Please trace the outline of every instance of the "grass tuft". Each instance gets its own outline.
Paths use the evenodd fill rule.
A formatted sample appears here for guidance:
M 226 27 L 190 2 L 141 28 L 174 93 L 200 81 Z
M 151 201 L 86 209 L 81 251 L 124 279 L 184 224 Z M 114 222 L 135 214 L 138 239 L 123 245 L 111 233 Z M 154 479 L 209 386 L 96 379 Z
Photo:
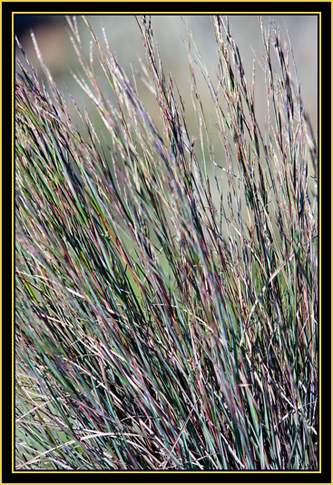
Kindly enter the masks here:
M 158 128 L 139 96 L 135 79 L 130 81 L 109 47 L 106 37 L 100 42 L 85 19 L 96 54 L 85 54 L 75 18 L 67 18 L 72 40 L 83 72 L 74 76 L 104 124 L 103 136 L 86 109 L 80 110 L 71 98 L 83 129 L 79 128 L 33 40 L 45 77 L 43 82 L 27 58 L 17 62 L 15 101 L 16 318 L 15 329 L 16 363 L 16 470 L 314 470 L 318 468 L 318 253 L 317 146 L 301 100 L 296 67 L 281 42 L 280 33 L 272 22 L 267 31 L 259 18 L 264 54 L 259 67 L 265 77 L 266 91 L 260 98 L 266 105 L 265 123 L 258 121 L 255 97 L 255 70 L 246 77 L 240 52 L 225 17 L 212 17 L 218 55 L 217 78 L 213 83 L 195 51 L 192 35 L 187 32 L 191 96 L 197 129 L 194 137 L 187 124 L 185 106 L 175 80 L 164 72 L 150 17 L 136 18 L 147 56 L 138 80 L 146 84 L 158 103 L 162 125 Z M 220 148 L 211 143 L 212 128 L 197 86 L 197 76 L 204 76 L 215 110 L 213 127 L 219 137 Z M 109 101 L 94 71 L 99 63 L 113 93 L 114 101 Z

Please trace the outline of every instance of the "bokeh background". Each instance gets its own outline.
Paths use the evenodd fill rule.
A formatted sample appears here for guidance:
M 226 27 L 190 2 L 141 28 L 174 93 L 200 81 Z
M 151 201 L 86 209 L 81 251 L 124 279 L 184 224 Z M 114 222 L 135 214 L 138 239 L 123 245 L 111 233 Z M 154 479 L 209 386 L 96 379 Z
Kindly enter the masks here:
M 165 72 L 171 72 L 185 101 L 185 107 L 189 112 L 189 120 L 193 119 L 189 86 L 190 76 L 187 59 L 187 40 L 186 24 L 189 27 L 201 56 L 201 60 L 208 69 L 212 81 L 216 86 L 217 52 L 210 16 L 206 15 L 175 16 L 171 15 L 152 15 L 152 24 L 155 38 L 159 46 Z M 67 90 L 71 92 L 81 109 L 84 105 L 89 111 L 93 108 L 72 76 L 71 71 L 78 72 L 80 68 L 70 41 L 66 18 L 62 15 L 15 15 L 15 31 L 25 51 L 35 67 L 42 72 L 34 52 L 30 31 L 34 32 L 45 62 L 53 74 L 60 89 L 66 95 Z M 275 21 L 280 30 L 282 39 L 288 42 L 288 35 L 296 63 L 304 107 L 310 117 L 315 134 L 317 135 L 318 99 L 318 18 L 314 15 L 288 15 L 286 16 L 263 16 L 264 23 L 267 28 L 269 21 Z M 88 15 L 87 19 L 98 37 L 102 42 L 102 27 L 105 28 L 111 50 L 116 53 L 119 63 L 130 78 L 140 66 L 137 58 L 145 56 L 139 29 L 133 15 Z M 262 106 L 264 117 L 265 99 L 264 75 L 260 67 L 263 51 L 263 45 L 257 15 L 229 15 L 231 32 L 240 50 L 249 84 L 251 82 L 253 59 L 256 55 L 256 87 L 255 91 L 257 115 L 261 117 L 260 110 Z M 146 107 L 159 126 L 159 114 L 157 105 L 146 88 L 139 86 L 139 90 Z M 206 85 L 199 72 L 197 76 L 201 95 L 205 105 L 207 117 L 214 111 Z M 82 19 L 78 16 L 77 20 L 83 43 L 86 47 L 87 57 L 89 57 L 90 34 Z M 110 89 L 104 76 L 97 68 L 99 82 L 106 91 Z M 192 126 L 194 135 L 196 128 Z

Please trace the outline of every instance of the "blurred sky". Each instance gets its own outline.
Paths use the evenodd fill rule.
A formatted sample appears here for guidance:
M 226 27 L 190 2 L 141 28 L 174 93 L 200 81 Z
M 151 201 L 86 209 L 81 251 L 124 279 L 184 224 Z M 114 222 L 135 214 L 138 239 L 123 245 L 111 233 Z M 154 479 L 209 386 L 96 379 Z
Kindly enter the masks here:
M 185 107 L 191 103 L 189 96 L 189 84 L 190 76 L 187 60 L 186 31 L 187 22 L 202 58 L 214 83 L 216 79 L 215 74 L 217 70 L 217 54 L 212 25 L 209 15 L 194 15 L 181 17 L 170 15 L 152 15 L 152 25 L 155 39 L 159 45 L 164 69 L 167 73 L 171 71 L 185 100 Z M 81 90 L 72 78 L 70 71 L 76 71 L 79 67 L 74 51 L 71 45 L 64 16 L 36 15 L 30 16 L 16 16 L 15 28 L 20 41 L 33 64 L 40 70 L 33 50 L 29 29 L 33 29 L 45 62 L 53 73 L 60 88 L 67 87 L 78 101 L 86 102 Z M 310 116 L 315 133 L 317 133 L 318 89 L 317 83 L 318 73 L 318 40 L 317 17 L 313 15 L 289 15 L 285 16 L 263 16 L 266 28 L 270 19 L 279 25 L 282 39 L 287 39 L 285 26 L 287 26 L 293 52 L 296 62 L 304 107 Z M 131 77 L 131 66 L 134 70 L 139 68 L 138 57 L 144 58 L 144 51 L 138 27 L 133 15 L 87 15 L 88 20 L 98 37 L 102 41 L 102 27 L 105 28 L 111 50 L 117 54 L 118 62 Z M 249 84 L 251 82 L 253 57 L 257 55 L 256 70 L 256 102 L 259 107 L 262 98 L 265 106 L 264 76 L 259 66 L 262 58 L 263 47 L 257 15 L 233 15 L 229 17 L 231 33 L 240 50 Z M 87 48 L 87 58 L 89 55 L 89 46 L 90 34 L 82 19 L 78 17 L 78 23 L 84 44 Z M 143 88 L 142 94 L 145 105 L 154 117 L 155 109 L 158 117 L 157 107 Z M 203 92 L 202 96 L 207 95 L 207 107 L 209 111 L 208 90 L 203 80 L 199 87 Z M 98 78 L 107 90 L 108 88 L 101 72 Z

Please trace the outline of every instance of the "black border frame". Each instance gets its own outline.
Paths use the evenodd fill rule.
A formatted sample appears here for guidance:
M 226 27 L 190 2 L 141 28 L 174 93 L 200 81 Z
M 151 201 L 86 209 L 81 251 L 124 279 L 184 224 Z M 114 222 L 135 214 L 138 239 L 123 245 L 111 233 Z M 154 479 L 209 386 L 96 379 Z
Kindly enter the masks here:
M 2 284 L 2 460 L 2 476 L 1 483 L 56 483 L 60 482 L 81 483 L 141 483 L 145 482 L 168 483 L 172 482 L 203 483 L 332 483 L 331 466 L 331 363 L 331 306 L 326 303 L 331 301 L 331 278 L 326 278 L 324 285 L 323 278 L 331 265 L 330 225 L 326 222 L 331 220 L 331 124 L 332 120 L 331 103 L 331 2 L 193 2 L 189 3 L 169 2 L 52 2 L 46 3 L 45 2 L 2 2 L 2 182 L 2 219 L 3 223 Z M 124 12 L 151 13 L 181 13 L 188 12 L 202 14 L 233 12 L 239 11 L 243 14 L 263 11 L 277 14 L 321 12 L 321 76 L 318 80 L 318 86 L 321 91 L 321 108 L 319 114 L 320 137 L 319 146 L 322 162 L 319 188 L 321 223 L 319 229 L 320 239 L 319 243 L 320 261 L 325 261 L 325 272 L 319 267 L 320 288 L 321 358 L 321 435 L 319 441 L 321 452 L 321 470 L 317 472 L 298 471 L 262 472 L 252 471 L 236 472 L 188 472 L 184 471 L 172 472 L 46 472 L 40 471 L 12 472 L 12 446 L 13 442 L 12 427 L 7 425 L 13 422 L 13 385 L 7 362 L 13 362 L 13 345 L 12 326 L 8 318 L 8 306 L 12 306 L 13 296 L 12 291 L 14 269 L 13 210 L 8 201 L 12 201 L 13 191 L 13 179 L 12 175 L 13 153 L 9 162 L 5 155 L 7 147 L 13 135 L 14 124 L 13 79 L 14 68 L 12 46 L 13 42 L 12 21 L 12 13 L 17 12 L 29 14 L 33 12 L 60 12 L 79 13 L 86 11 L 97 13 L 109 11 L 113 13 Z M 10 98 L 11 106 L 7 103 Z

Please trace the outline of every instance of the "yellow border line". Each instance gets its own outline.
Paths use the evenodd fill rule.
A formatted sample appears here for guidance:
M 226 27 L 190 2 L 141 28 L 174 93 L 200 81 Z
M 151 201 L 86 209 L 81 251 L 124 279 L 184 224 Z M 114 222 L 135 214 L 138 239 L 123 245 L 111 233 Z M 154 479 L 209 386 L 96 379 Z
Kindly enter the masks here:
M 322 12 L 286 12 L 288 13 L 270 11 L 266 12 L 238 12 L 218 11 L 201 13 L 189 11 L 185 12 L 182 10 L 182 15 L 214 15 L 218 14 L 229 15 L 306 15 L 318 15 L 318 68 L 319 72 L 318 81 L 318 118 L 319 174 L 319 194 L 321 195 L 321 118 L 321 28 L 321 18 Z M 51 14 L 64 15 L 87 15 L 91 14 L 96 15 L 124 15 L 143 14 L 147 13 L 150 15 L 176 15 L 180 12 L 144 12 L 140 11 L 112 12 L 80 12 L 49 12 L 29 11 L 28 14 L 53 15 Z M 85 471 L 71 471 L 71 474 L 111 473 L 134 474 L 158 473 L 159 474 L 165 473 L 170 474 L 178 473 L 187 474 L 200 473 L 200 471 L 185 471 L 181 470 L 159 471 L 148 471 L 94 470 L 89 470 Z M 315 474 L 321 473 L 321 447 L 319 447 L 319 471 L 281 470 L 253 470 L 245 471 L 245 473 L 256 474 Z M 68 471 L 56 470 L 38 470 L 38 474 L 60 474 L 69 473 Z M 240 471 L 217 470 L 207 471 L 201 473 L 217 474 L 216 473 L 230 474 L 241 473 Z M 15 471 L 14 458 L 14 441 L 13 439 L 12 468 L 12 474 L 26 474 L 27 470 Z M 14 15 L 28 13 L 24 11 L 12 12 L 12 32 L 14 32 Z M 13 257 L 15 248 L 14 239 L 14 210 L 12 219 L 13 227 L 12 232 L 13 242 Z M 319 403 L 321 403 L 321 372 L 319 372 Z M 321 196 L 319 202 L 319 229 L 321 228 Z M 15 52 L 14 35 L 12 38 L 12 59 L 14 60 Z M 321 348 L 321 317 L 319 324 L 319 347 Z M 15 378 L 13 373 L 13 387 L 12 396 L 14 405 L 15 394 L 14 390 Z M 183 0 L 187 3 L 202 3 L 201 0 Z M 321 274 L 321 252 L 319 252 L 319 278 Z M 13 279 L 12 307 L 14 310 L 14 277 Z M 319 291 L 319 315 L 321 316 L 321 296 Z M 321 434 L 321 411 L 319 414 L 319 433 Z M 12 435 L 14 438 L 15 428 L 15 422 L 13 419 L 12 428 Z M 299 3 L 306 3 L 312 0 L 295 0 Z M 13 92 L 12 103 L 12 113 L 14 113 L 14 94 Z M 12 163 L 12 179 L 14 182 L 14 163 Z M 14 130 L 13 128 L 12 145 L 14 154 Z M 12 206 L 14 209 L 14 191 L 13 189 L 12 202 Z M 320 351 L 319 370 L 321 369 L 321 353 Z M 63 3 L 67 0 L 57 0 L 57 3 Z M 131 0 L 122 0 L 122 3 L 131 2 Z M 80 3 L 84 3 L 91 0 L 81 0 Z M 266 3 L 266 0 L 257 0 L 261 3 Z M 43 0 L 35 0 L 35 2 L 43 3 Z M 15 363 L 13 351 L 13 370 Z M 156 0 L 144 0 L 152 3 Z M 331 294 L 333 301 L 333 289 L 332 287 Z M 321 234 L 319 230 L 319 240 L 321 240 Z M 333 176 L 331 173 L 331 183 L 333 180 Z M 2 43 L 0 39 L 0 48 L 2 47 Z M 333 255 L 333 249 L 331 249 L 331 255 Z M 80 0 L 73 0 L 78 3 Z M 13 126 L 14 128 L 14 116 L 13 118 Z M 12 324 L 14 325 L 14 315 Z M 246 2 L 251 0 L 242 0 Z M 333 92 L 333 86 L 330 91 Z M 178 485 L 176 482 L 172 485 Z M 12 81 L 14 86 L 14 78 Z M 333 430 L 333 422 L 331 426 Z M 1 241 L 0 246 L 2 251 Z M 12 75 L 14 76 L 14 69 Z
M 271 11 L 257 13 L 259 12 L 245 12 L 221 11 L 217 10 L 213 12 L 203 14 L 196 11 L 186 11 L 182 10 L 171 12 L 152 12 L 151 10 L 147 11 L 119 11 L 115 12 L 111 11 L 101 12 L 84 12 L 84 13 L 76 11 L 67 12 L 52 12 L 28 11 L 30 12 L 22 11 L 13 11 L 11 15 L 24 14 L 53 15 L 129 15 L 127 16 L 134 15 L 179 15 L 180 11 L 184 15 L 196 15 L 200 16 L 219 15 L 256 15 L 278 15 L 282 16 L 287 15 L 318 15 L 320 18 L 322 12 L 310 11 L 312 12 L 289 12 L 287 13 Z M 59 3 L 66 0 L 58 0 Z M 36 1 L 43 1 L 41 0 L 33 0 Z M 89 0 L 82 0 L 87 1 Z M 191 0 L 184 0 L 189 1 Z
M 12 430 L 12 471 L 15 467 L 15 406 L 15 337 L 15 274 L 15 219 L 14 215 L 15 211 L 15 198 L 14 194 L 15 188 L 15 118 L 14 120 L 15 112 L 15 93 L 13 88 L 12 99 L 12 117 L 13 115 L 12 124 L 12 170 L 11 174 L 13 183 L 12 188 L 12 201 L 11 199 L 12 207 L 12 228 L 11 232 L 12 238 L 12 260 L 13 264 L 12 293 L 12 337 L 13 341 L 11 342 L 12 348 L 12 405 L 13 409 Z M 15 48 L 14 37 L 12 34 L 12 44 L 11 48 L 12 54 L 12 61 L 15 62 Z M 12 78 L 12 87 L 15 87 L 15 66 L 13 66 L 11 74 Z M 14 32 L 14 15 L 12 15 L 12 32 Z M 1 444 L 3 441 L 3 433 L 1 429 Z M 0 137 L 2 137 L 2 129 Z M 1 397 L 1 405 L 2 403 L 2 395 Z M 3 325 L 3 320 L 0 324 Z M 1 140 L 1 147 L 2 145 L 2 139 Z
M 322 98 L 322 90 L 321 86 L 322 76 L 321 72 L 322 64 L 322 39 L 321 35 L 322 31 L 321 18 L 320 14 L 318 25 L 318 116 L 318 150 L 319 154 L 318 159 L 318 191 L 319 195 L 318 204 L 319 209 L 318 210 L 319 237 L 318 252 L 319 250 L 318 259 L 318 279 L 319 283 L 318 288 L 318 330 L 319 346 L 318 359 L 319 379 L 318 384 L 319 388 L 318 393 L 319 403 L 319 407 L 318 411 L 319 415 L 319 436 L 322 436 L 322 405 L 321 407 L 322 399 L 322 371 L 321 373 L 322 365 L 322 337 L 321 326 L 322 322 L 321 301 L 320 280 L 321 282 L 321 252 L 320 248 L 321 236 L 321 170 L 322 152 L 321 148 L 322 146 L 321 142 Z M 322 470 L 322 450 L 323 442 L 321 442 L 321 446 L 319 446 L 319 470 Z M 332 463 L 331 465 L 331 474 L 332 472 Z M 332 12 L 331 14 L 331 21 L 332 19 Z M 331 432 L 332 430 L 332 423 L 331 425 Z M 331 423 L 332 421 L 332 415 L 331 417 Z M 332 439 L 331 441 L 331 447 L 332 445 Z

